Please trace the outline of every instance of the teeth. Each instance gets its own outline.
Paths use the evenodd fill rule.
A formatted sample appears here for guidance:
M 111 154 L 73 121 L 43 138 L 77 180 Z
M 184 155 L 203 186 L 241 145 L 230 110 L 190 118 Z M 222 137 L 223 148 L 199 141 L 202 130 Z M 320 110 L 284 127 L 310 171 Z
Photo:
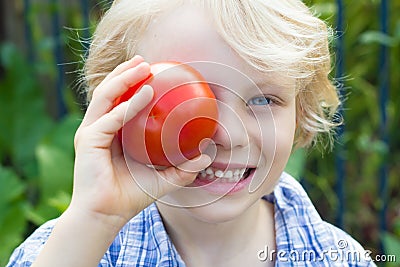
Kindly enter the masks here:
M 230 171 L 225 172 L 224 177 L 230 179 L 228 178 L 233 178 L 233 172 L 229 170 Z
M 219 178 L 225 177 L 224 176 L 224 172 L 220 170 L 218 170 L 215 172 L 215 176 Z
M 205 170 L 206 174 L 210 175 L 215 173 L 213 171 L 210 167 Z
M 208 180 L 212 180 L 214 177 L 214 173 L 213 171 L 210 167 L 208 168 L 204 171 L 205 170 L 201 171 L 201 173 L 205 173 L 205 177 L 209 178 L 208 179 Z
M 231 182 L 237 182 L 243 178 L 243 176 L 247 169 L 246 168 L 234 169 L 223 171 L 218 169 L 214 171 L 210 166 L 206 169 L 201 171 L 199 177 L 202 179 L 208 180 L 212 180 L 215 178 L 213 177 L 219 178 L 220 181 Z

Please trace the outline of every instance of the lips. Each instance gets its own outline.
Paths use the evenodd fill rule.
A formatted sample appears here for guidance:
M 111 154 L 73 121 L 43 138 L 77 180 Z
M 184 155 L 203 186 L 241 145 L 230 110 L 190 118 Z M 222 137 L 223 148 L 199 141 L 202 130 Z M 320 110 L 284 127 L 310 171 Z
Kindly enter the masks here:
M 239 191 L 243 189 L 250 183 L 251 179 L 246 179 L 253 175 L 255 168 L 247 166 L 231 166 L 224 169 L 221 165 L 217 168 L 213 163 L 213 165 L 201 171 L 200 171 L 192 185 L 193 186 L 197 186 L 211 193 L 221 195 L 230 195 Z

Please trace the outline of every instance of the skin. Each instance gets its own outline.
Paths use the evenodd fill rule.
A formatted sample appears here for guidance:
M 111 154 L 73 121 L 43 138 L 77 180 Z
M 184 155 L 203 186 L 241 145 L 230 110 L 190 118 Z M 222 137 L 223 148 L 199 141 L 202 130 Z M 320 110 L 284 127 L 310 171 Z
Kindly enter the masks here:
M 60 217 L 43 249 L 32 266 L 98 266 L 99 261 L 114 239 L 120 229 L 134 216 L 155 200 L 145 194 L 132 177 L 123 154 L 115 135 L 123 125 L 126 114 L 126 121 L 133 117 L 150 102 L 153 95 L 152 87 L 145 87 L 128 102 L 123 103 L 112 109 L 113 101 L 122 94 L 132 85 L 137 83 L 149 74 L 149 64 L 144 62 L 142 57 L 136 55 L 133 59 L 118 66 L 96 89 L 90 104 L 83 120 L 75 135 L 75 145 L 76 157 L 74 169 L 74 185 L 72 199 L 68 208 Z M 197 173 L 182 171 L 176 168 L 170 168 L 159 172 L 132 161 L 140 177 L 148 177 L 140 183 L 148 190 L 152 190 L 154 196 L 159 197 L 173 189 L 170 184 L 184 185 L 192 182 Z M 203 156 L 192 162 L 186 162 L 179 168 L 187 170 L 203 168 L 211 163 L 208 156 Z M 169 184 L 164 180 L 167 176 Z
M 274 235 L 273 206 L 265 201 L 261 200 L 262 196 L 271 193 L 286 164 L 292 148 L 295 129 L 295 81 L 277 73 L 265 74 L 259 73 L 233 51 L 219 36 L 206 14 L 193 7 L 186 5 L 164 15 L 151 24 L 140 44 L 138 52 L 151 62 L 174 60 L 182 62 L 203 61 L 211 61 L 231 67 L 245 75 L 260 87 L 256 89 L 248 89 L 253 85 L 241 75 L 221 75 L 221 71 L 215 71 L 212 65 L 200 69 L 206 80 L 227 86 L 229 90 L 210 85 L 219 101 L 220 125 L 213 139 L 216 147 L 216 155 L 212 165 L 218 164 L 223 166 L 233 164 L 237 167 L 257 166 L 257 171 L 253 179 L 255 185 L 260 185 L 256 191 L 251 193 L 246 189 L 231 195 L 218 199 L 207 191 L 199 188 L 190 191 L 185 188 L 173 192 L 156 202 L 172 240 L 188 266 L 243 266 L 250 263 L 253 267 L 264 263 L 257 260 L 257 251 L 267 244 L 271 249 L 275 247 Z M 263 94 L 276 102 L 269 105 L 245 105 L 250 99 L 255 100 Z M 179 206 L 187 206 L 194 203 L 205 204 L 198 207 L 184 209 Z
M 271 192 L 286 164 L 292 148 L 295 128 L 295 81 L 276 73 L 262 74 L 251 68 L 243 59 L 233 52 L 219 36 L 205 13 L 191 6 L 185 5 L 167 14 L 162 15 L 152 24 L 139 44 L 138 56 L 120 65 L 95 89 L 93 98 L 75 137 L 76 159 L 74 173 L 74 189 L 71 204 L 58 221 L 49 239 L 33 266 L 96 266 L 121 228 L 133 217 L 157 198 L 157 203 L 168 233 L 187 266 L 242 266 L 273 265 L 273 262 L 260 262 L 257 258 L 257 252 L 265 247 L 275 248 L 273 206 L 260 198 Z M 229 66 L 243 73 L 259 86 L 258 90 L 249 89 L 249 82 L 241 76 L 227 76 L 205 68 L 200 71 L 206 79 L 227 85 L 229 91 L 216 86 L 212 86 L 220 106 L 220 125 L 213 139 L 216 154 L 212 161 L 206 154 L 178 166 L 158 171 L 125 158 L 114 134 L 123 126 L 126 112 L 126 121 L 133 117 L 150 102 L 153 92 L 151 87 L 145 87 L 129 101 L 112 108 L 113 101 L 130 87 L 149 75 L 149 63 L 169 60 L 187 62 L 201 60 L 215 62 Z M 256 167 L 251 192 L 247 188 L 231 195 L 217 196 L 203 189 L 192 186 L 199 170 L 218 163 L 228 167 L 233 163 L 237 166 Z M 261 94 L 273 100 L 269 105 L 248 105 L 252 99 L 259 100 Z M 192 205 L 194 202 L 203 204 L 188 208 L 175 207 Z M 152 197 L 145 193 L 138 184 L 151 193 Z

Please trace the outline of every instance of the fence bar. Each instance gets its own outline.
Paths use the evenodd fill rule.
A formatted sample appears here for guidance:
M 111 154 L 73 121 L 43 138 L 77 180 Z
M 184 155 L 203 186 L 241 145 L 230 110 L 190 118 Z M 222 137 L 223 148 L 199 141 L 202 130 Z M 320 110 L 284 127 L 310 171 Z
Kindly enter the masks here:
M 336 215 L 336 225 L 343 228 L 344 224 L 344 212 L 345 206 L 344 191 L 345 169 L 345 162 L 343 157 L 343 153 L 344 149 L 342 145 L 336 147 L 335 163 L 336 175 L 336 181 L 335 190 L 337 194 L 338 202 L 338 207 Z M 337 10 L 337 14 L 336 27 L 337 31 L 336 50 L 336 80 L 340 82 L 344 75 L 345 67 L 344 40 L 344 21 L 345 17 L 344 10 L 344 5 L 343 0 L 336 0 Z M 340 125 L 337 130 L 338 140 L 342 140 L 344 129 L 344 125 Z M 339 92 L 339 96 L 342 101 L 343 97 L 343 86 L 341 82 L 338 88 Z M 341 117 L 343 116 L 343 108 L 341 103 L 338 111 Z
M 25 31 L 24 33 L 27 46 L 28 59 L 31 64 L 35 62 L 35 57 L 34 50 L 35 52 L 35 47 L 32 34 L 32 28 L 30 18 L 31 18 L 30 13 L 31 5 L 30 0 L 24 0 L 23 10 L 24 18 L 24 25 Z
M 81 0 L 80 3 L 81 3 L 81 7 L 83 20 L 83 40 L 81 43 L 83 44 L 85 52 L 85 57 L 89 46 L 90 34 L 90 23 L 89 4 L 89 0 Z
M 386 109 L 388 101 L 390 84 L 389 69 L 389 47 L 382 43 L 380 47 L 379 68 L 379 81 L 380 103 L 380 133 L 382 141 L 385 143 L 386 147 L 389 147 L 389 140 L 387 122 L 387 111 Z M 387 213 L 388 191 L 388 174 L 387 155 L 385 155 L 384 160 L 380 169 L 379 178 L 379 195 L 382 205 L 380 212 L 380 221 L 379 230 L 382 232 L 387 230 L 387 221 L 386 217 Z M 380 29 L 383 34 L 388 34 L 389 30 L 389 0 L 381 0 L 380 13 Z
M 57 0 L 51 0 L 51 3 L 54 8 L 52 17 L 53 33 L 53 37 L 55 41 L 54 52 L 56 62 L 57 66 L 57 73 L 56 82 L 57 98 L 58 118 L 61 118 L 68 113 L 65 105 L 63 92 L 64 86 L 64 60 L 62 48 L 62 44 L 60 16 L 59 8 Z

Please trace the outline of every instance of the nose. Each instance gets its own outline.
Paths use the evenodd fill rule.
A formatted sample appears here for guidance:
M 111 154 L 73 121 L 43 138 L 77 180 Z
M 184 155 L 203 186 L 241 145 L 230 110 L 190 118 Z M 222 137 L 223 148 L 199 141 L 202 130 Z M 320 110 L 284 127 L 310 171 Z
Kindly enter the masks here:
M 218 124 L 216 132 L 213 138 L 213 140 L 217 146 L 221 146 L 225 149 L 231 149 L 235 147 L 245 147 L 248 143 L 248 134 L 246 130 L 245 122 L 240 114 L 240 110 L 220 101 L 219 101 L 218 105 L 219 115 Z

